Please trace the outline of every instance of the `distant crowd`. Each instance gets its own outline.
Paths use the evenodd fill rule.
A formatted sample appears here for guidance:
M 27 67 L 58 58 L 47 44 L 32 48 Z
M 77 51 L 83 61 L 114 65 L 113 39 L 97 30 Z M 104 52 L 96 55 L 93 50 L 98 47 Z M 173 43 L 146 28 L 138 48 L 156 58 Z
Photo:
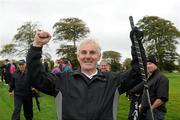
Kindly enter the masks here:
M 47 59 L 42 59 L 43 66 L 46 72 L 50 72 L 56 74 L 63 72 L 72 72 L 73 70 L 73 66 L 70 61 L 66 58 L 59 58 L 61 59 L 56 59 L 52 65 L 51 64 L 49 60 Z M 0 74 L 1 78 L 0 80 L 6 85 L 8 85 L 11 80 L 12 76 L 15 72 L 17 69 L 18 71 L 18 61 L 6 59 L 5 60 L 4 59 L 0 65 L 0 72 L 1 72 Z M 108 60 L 102 59 L 97 66 L 98 69 L 102 72 L 107 72 L 111 70 L 111 66 L 110 65 L 107 61 Z

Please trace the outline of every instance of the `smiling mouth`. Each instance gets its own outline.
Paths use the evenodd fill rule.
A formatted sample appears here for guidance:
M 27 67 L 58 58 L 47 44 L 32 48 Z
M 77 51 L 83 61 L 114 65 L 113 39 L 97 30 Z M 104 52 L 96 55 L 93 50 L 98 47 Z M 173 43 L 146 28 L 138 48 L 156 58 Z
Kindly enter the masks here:
M 85 63 L 85 65 L 92 65 L 92 63 Z
M 84 61 L 84 63 L 88 63 L 86 64 L 90 63 L 90 64 L 94 62 L 90 61 Z

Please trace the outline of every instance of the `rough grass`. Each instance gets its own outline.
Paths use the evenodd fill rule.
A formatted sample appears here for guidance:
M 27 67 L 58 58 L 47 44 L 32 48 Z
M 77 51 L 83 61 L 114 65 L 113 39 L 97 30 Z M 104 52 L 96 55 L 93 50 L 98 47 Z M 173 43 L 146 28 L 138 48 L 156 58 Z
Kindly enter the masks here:
M 167 107 L 168 111 L 166 116 L 166 120 L 180 120 L 180 89 L 180 73 L 169 73 L 165 75 L 169 78 L 170 88 L 169 94 L 170 92 L 169 101 Z M 41 104 L 41 111 L 39 112 L 35 103 L 35 100 L 34 103 L 34 120 L 56 120 L 56 115 L 54 98 L 50 96 L 44 95 L 46 94 L 41 94 L 40 100 Z M 11 119 L 11 115 L 13 111 L 13 97 L 8 95 L 8 87 L 2 84 L 2 82 L 0 82 L 0 120 L 9 120 Z M 128 111 L 129 107 L 129 102 L 127 97 L 124 96 L 126 95 L 121 95 L 119 101 L 117 116 L 118 120 L 127 120 Z M 25 120 L 23 114 L 23 112 L 21 112 L 21 120 Z

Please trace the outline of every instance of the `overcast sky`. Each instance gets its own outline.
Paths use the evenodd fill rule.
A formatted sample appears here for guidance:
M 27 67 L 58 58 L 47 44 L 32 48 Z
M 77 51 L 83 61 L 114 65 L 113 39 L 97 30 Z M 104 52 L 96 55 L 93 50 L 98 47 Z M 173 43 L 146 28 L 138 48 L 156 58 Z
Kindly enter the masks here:
M 130 47 L 129 32 L 130 30 L 129 19 L 128 19 L 130 15 L 134 17 L 135 24 L 139 19 L 141 19 L 145 16 L 157 16 L 173 22 L 176 27 L 180 30 L 180 13 L 179 15 L 180 7 L 180 0 L 119 0 L 0 0 L 0 16 L 1 14 L 0 23 L 0 47 L 5 44 L 10 43 L 13 37 L 17 32 L 17 28 L 21 27 L 25 22 L 29 21 L 40 24 L 43 28 L 51 33 L 53 33 L 52 27 L 60 18 L 76 17 L 83 20 L 86 23 L 90 30 L 90 37 L 96 38 L 100 42 L 103 51 L 106 50 L 112 50 L 120 52 L 122 54 L 123 58 L 130 57 Z M 180 45 L 178 45 L 178 53 L 180 53 Z M 52 51 L 57 47 L 53 46 Z

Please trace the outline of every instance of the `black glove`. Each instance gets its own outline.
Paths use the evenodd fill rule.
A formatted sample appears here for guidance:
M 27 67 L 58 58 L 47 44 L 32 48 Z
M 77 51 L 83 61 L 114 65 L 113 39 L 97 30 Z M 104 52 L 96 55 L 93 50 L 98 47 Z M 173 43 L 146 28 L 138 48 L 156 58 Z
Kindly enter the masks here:
M 136 39 L 141 42 L 141 41 L 143 38 L 144 35 L 142 30 L 141 32 L 137 27 L 135 27 L 131 30 L 130 34 L 130 38 L 133 43 L 134 43 L 134 34 L 136 38 Z

